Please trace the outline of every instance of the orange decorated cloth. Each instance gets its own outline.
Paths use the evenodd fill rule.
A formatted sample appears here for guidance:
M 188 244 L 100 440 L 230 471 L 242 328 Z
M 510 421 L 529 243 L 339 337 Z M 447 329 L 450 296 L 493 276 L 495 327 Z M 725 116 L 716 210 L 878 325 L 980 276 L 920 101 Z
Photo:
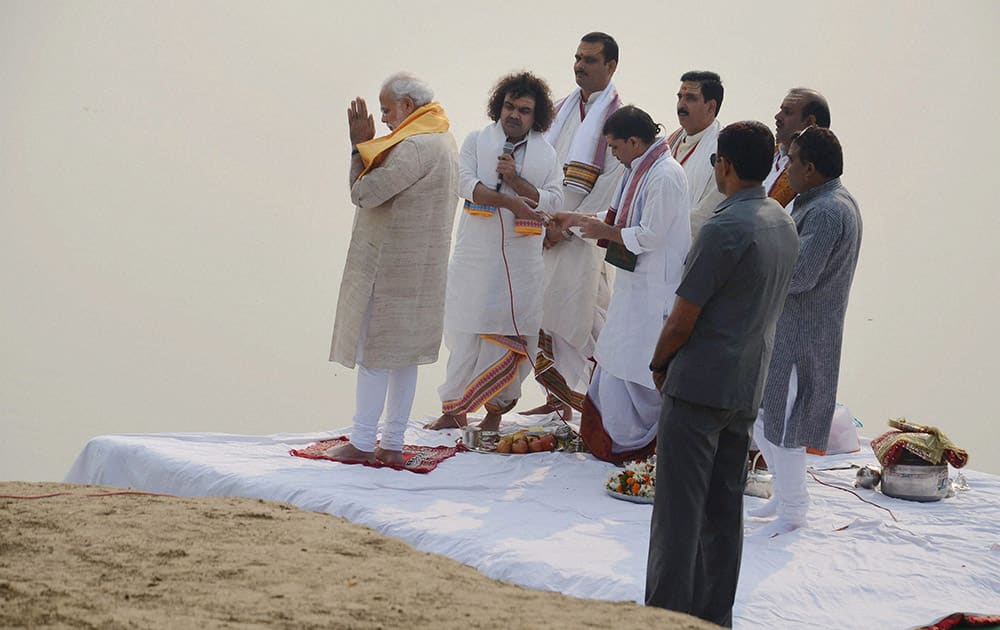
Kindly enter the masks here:
M 908 422 L 905 418 L 889 420 L 889 425 L 894 429 L 872 440 L 871 446 L 879 462 L 884 466 L 895 465 L 906 450 L 933 465 L 939 465 L 945 460 L 957 469 L 965 466 L 968 461 L 968 453 L 956 445 L 937 428 Z

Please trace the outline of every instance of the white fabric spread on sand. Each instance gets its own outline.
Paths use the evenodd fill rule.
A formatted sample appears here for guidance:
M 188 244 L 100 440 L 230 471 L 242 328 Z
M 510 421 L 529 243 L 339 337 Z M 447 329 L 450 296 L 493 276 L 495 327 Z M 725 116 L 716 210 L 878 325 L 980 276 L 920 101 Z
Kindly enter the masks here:
M 489 577 L 584 598 L 643 601 L 650 507 L 617 500 L 605 494 L 604 483 L 615 468 L 586 454 L 554 453 L 508 456 L 467 452 L 446 460 L 428 475 L 293 457 L 287 451 L 341 434 L 329 433 L 283 434 L 262 437 L 209 433 L 125 434 L 95 437 L 86 445 L 67 475 L 66 482 L 127 487 L 185 496 L 240 496 L 286 502 L 307 510 L 334 514 L 404 540 L 420 550 L 444 555 L 476 568 Z M 892 510 L 897 519 L 843 491 L 808 482 L 812 503 L 809 528 L 770 539 L 755 538 L 752 532 L 767 522 L 748 518 L 741 577 L 734 612 L 734 627 L 859 627 L 904 628 L 928 623 L 953 611 L 1000 614 L 1000 476 L 964 470 L 971 489 L 936 503 L 916 503 L 887 497 L 876 491 L 856 489 L 861 496 Z M 824 457 L 810 456 L 808 463 L 816 469 L 876 462 L 866 441 L 860 453 Z M 407 444 L 452 445 L 459 433 L 420 430 L 423 421 L 411 421 L 406 436 Z M 853 486 L 855 469 L 815 471 L 817 478 L 844 488 Z M 538 421 L 510 415 L 524 426 Z M 746 497 L 748 507 L 758 506 L 761 499 Z

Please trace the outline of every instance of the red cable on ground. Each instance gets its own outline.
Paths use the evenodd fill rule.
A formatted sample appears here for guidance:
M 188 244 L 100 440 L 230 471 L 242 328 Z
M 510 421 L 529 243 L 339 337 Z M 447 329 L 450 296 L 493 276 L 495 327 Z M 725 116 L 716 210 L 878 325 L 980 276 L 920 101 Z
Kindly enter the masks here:
M 890 509 L 878 505 L 862 497 L 851 489 L 845 488 L 822 481 L 811 471 L 807 471 L 810 476 L 818 483 L 825 486 L 847 492 L 852 494 L 860 500 L 873 506 L 879 509 L 887 511 L 894 521 L 898 522 L 898 520 Z
M 499 220 L 501 241 L 501 253 L 504 265 L 509 292 L 512 322 L 515 334 L 518 338 L 522 337 L 516 324 L 515 311 L 512 282 L 510 275 L 509 266 L 504 245 L 505 245 L 505 233 L 501 213 L 501 209 L 498 205 L 496 214 Z M 579 433 L 563 418 L 561 413 L 556 413 L 557 418 L 567 426 L 573 434 L 579 437 Z M 529 352 L 526 354 L 534 374 L 537 368 L 535 363 Z M 548 395 L 555 395 L 552 391 L 542 383 L 539 383 Z M 572 408 L 569 415 L 572 416 Z M 542 238 L 544 239 L 544 228 Z

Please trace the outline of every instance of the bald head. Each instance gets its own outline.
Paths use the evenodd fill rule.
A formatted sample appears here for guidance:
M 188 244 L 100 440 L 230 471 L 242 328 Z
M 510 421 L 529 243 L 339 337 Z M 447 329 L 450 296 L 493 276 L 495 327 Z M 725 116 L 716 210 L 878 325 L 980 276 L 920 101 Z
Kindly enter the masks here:
M 807 88 L 798 87 L 790 90 L 782 102 L 778 112 L 775 116 L 776 142 L 787 148 L 792 135 L 812 125 L 824 128 L 829 128 L 831 120 L 829 106 L 826 99 L 822 94 L 815 90 Z

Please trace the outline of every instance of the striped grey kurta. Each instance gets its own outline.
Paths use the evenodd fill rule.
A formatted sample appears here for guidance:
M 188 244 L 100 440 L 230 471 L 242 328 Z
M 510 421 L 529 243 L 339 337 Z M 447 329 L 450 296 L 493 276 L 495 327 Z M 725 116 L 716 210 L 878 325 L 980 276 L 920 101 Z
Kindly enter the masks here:
M 456 144 L 450 132 L 413 135 L 393 147 L 383 163 L 352 184 L 351 195 L 356 207 L 352 235 L 339 293 L 330 360 L 354 368 L 358 345 L 370 299 L 372 304 L 366 343 L 363 349 L 364 365 L 370 368 L 393 368 L 432 363 L 437 360 L 443 329 L 443 316 L 447 266 L 457 202 L 458 165 Z M 356 155 L 351 168 L 358 168 L 360 160 Z
M 862 221 L 857 203 L 837 177 L 798 196 L 791 215 L 796 224 L 800 241 L 800 252 L 783 311 L 777 323 L 775 344 L 764 394 L 761 418 L 765 436 L 772 443 L 788 448 L 806 447 L 821 450 L 826 449 L 836 399 L 845 315 L 849 293 L 859 254 L 862 235 Z M 789 417 L 785 418 L 790 375 L 794 365 L 797 377 L 797 395 Z

